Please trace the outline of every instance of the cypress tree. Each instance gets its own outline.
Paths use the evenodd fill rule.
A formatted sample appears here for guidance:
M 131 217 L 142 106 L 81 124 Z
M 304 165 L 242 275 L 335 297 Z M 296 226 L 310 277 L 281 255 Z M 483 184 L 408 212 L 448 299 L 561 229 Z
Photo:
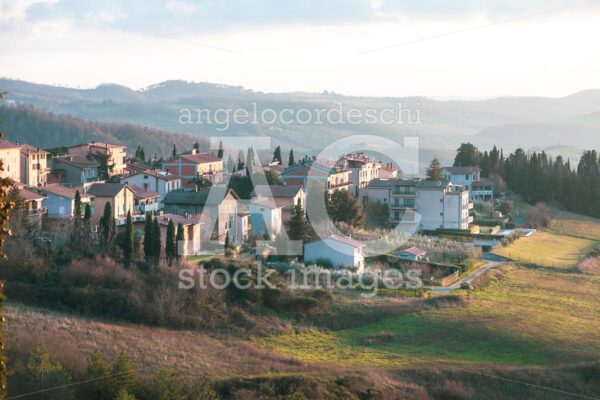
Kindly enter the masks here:
M 303 208 L 299 202 L 294 209 L 293 215 L 290 221 L 290 227 L 289 236 L 291 240 L 300 240 L 305 243 L 308 239 L 308 222 L 304 214 Z
M 174 223 L 172 219 L 170 219 L 167 228 L 166 236 L 165 251 L 165 255 L 170 264 L 172 260 L 176 255 L 176 246 L 175 227 Z
M 157 263 L 160 261 L 161 251 L 161 236 L 159 223 L 158 218 L 154 218 L 152 226 L 152 236 L 151 234 L 152 242 L 152 257 L 155 263 Z
M 84 254 L 87 253 L 91 244 L 91 235 L 92 227 L 91 223 L 92 213 L 91 207 L 88 202 L 85 207 L 85 211 L 83 220 L 82 229 L 82 249 Z
M 277 160 L 280 164 L 282 163 L 281 148 L 280 146 L 277 146 L 274 152 L 273 158 L 272 162 L 277 162 Z
M 295 164 L 293 148 L 291 149 L 290 150 L 289 157 L 288 166 L 293 166 Z
M 116 224 L 113 216 L 111 203 L 107 202 L 104 208 L 103 215 L 100 220 L 100 225 L 102 245 L 105 251 L 107 252 L 111 249 L 114 242 L 114 238 L 116 233 Z
M 173 143 L 172 156 L 175 157 L 177 156 L 177 151 L 175 143 L 174 145 Z
M 222 160 L 224 152 L 223 145 L 222 141 L 220 141 L 218 151 L 217 157 L 221 158 Z
M 147 262 L 152 258 L 153 253 L 152 248 L 152 221 L 153 219 L 151 214 L 147 212 L 146 216 L 144 232 L 144 238 L 143 242 L 144 250 L 144 255 Z
M 175 249 L 177 257 L 181 256 L 179 249 L 184 247 L 183 241 L 185 240 L 184 229 L 183 225 L 180 222 L 177 227 L 176 241 L 175 245 L 176 245 Z
M 130 209 L 127 213 L 127 216 L 125 228 L 125 239 L 123 245 L 124 256 L 126 264 L 129 265 L 131 261 L 133 253 L 134 241 L 134 231 L 132 218 Z

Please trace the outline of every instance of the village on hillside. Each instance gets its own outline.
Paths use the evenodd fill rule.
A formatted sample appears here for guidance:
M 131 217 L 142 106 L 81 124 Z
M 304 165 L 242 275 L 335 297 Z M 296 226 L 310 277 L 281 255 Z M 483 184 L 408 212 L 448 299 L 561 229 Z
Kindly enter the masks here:
M 286 258 L 326 268 L 348 268 L 359 272 L 372 265 L 412 266 L 420 269 L 425 280 L 435 286 L 447 286 L 457 281 L 460 275 L 484 264 L 481 255 L 534 231 L 517 229 L 524 224 L 523 216 L 513 218 L 511 201 L 501 199 L 503 182 L 483 177 L 481 167 L 468 165 L 443 167 L 434 159 L 425 178 L 406 176 L 392 163 L 379 161 L 361 152 L 342 155 L 336 161 L 307 156 L 296 162 L 292 151 L 284 165 L 280 146 L 263 165 L 257 165 L 255 153 L 250 147 L 247 157 L 225 160 L 222 144 L 217 152 L 201 152 L 198 145 L 179 153 L 174 146 L 171 158 L 147 160 L 142 146 L 137 147 L 135 155 L 128 155 L 123 145 L 93 142 L 47 150 L 2 140 L 0 144 L 0 157 L 5 167 L 1 174 L 14 182 L 13 192 L 26 216 L 26 234 L 32 242 L 51 246 L 69 244 L 75 223 L 87 247 L 107 248 L 107 243 L 119 243 L 119 233 L 127 231 L 138 243 L 151 244 L 154 250 L 144 248 L 145 258 L 166 259 L 216 254 L 257 256 L 259 243 L 266 240 L 276 243 L 283 236 L 288 240 L 302 241 L 303 249 Z M 316 196 L 324 196 L 327 211 L 336 228 L 326 235 L 314 232 L 307 209 Z M 370 248 L 364 243 L 377 238 L 393 236 L 392 232 L 401 233 L 384 249 Z M 264 260 L 279 260 L 274 249 L 270 253 L 259 250 Z M 260 174 L 266 184 L 255 184 L 255 174 Z M 123 249 L 128 255 L 134 251 Z

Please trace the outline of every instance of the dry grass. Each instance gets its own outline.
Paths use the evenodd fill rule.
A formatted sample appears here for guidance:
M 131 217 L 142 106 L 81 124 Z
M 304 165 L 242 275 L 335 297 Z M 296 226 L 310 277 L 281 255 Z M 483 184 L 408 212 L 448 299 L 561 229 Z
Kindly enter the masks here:
M 11 358 L 18 359 L 30 352 L 36 344 L 43 343 L 48 347 L 52 356 L 64 362 L 74 371 L 82 371 L 91 352 L 97 349 L 110 360 L 115 360 L 120 350 L 126 350 L 132 358 L 135 368 L 145 368 L 140 375 L 149 375 L 155 370 L 146 368 L 150 366 L 166 366 L 174 368 L 184 373 L 203 374 L 216 377 L 267 373 L 273 371 L 304 371 L 310 368 L 305 363 L 258 348 L 248 341 L 226 340 L 220 341 L 195 331 L 175 330 L 131 324 L 107 323 L 13 303 L 8 303 L 5 312 L 7 319 L 4 329 L 9 354 Z

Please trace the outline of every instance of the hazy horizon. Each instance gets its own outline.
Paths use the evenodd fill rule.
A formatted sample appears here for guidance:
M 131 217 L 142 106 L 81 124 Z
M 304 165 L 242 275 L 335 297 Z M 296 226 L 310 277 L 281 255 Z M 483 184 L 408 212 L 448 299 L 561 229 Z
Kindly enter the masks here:
M 302 3 L 257 1 L 250 4 L 239 2 L 223 4 L 175 0 L 125 4 L 64 0 L 6 0 L 0 6 L 0 30 L 5 38 L 0 45 L 3 56 L 3 75 L 32 82 L 89 88 L 104 82 L 114 83 L 137 89 L 171 79 L 201 82 L 219 82 L 271 93 L 304 92 L 319 93 L 325 90 L 352 96 L 421 96 L 443 99 L 478 99 L 511 96 L 559 97 L 600 86 L 600 53 L 589 48 L 590 39 L 600 36 L 600 4 L 595 1 L 535 1 L 522 4 L 493 1 L 448 4 L 437 1 L 415 4 L 391 0 L 311 1 Z

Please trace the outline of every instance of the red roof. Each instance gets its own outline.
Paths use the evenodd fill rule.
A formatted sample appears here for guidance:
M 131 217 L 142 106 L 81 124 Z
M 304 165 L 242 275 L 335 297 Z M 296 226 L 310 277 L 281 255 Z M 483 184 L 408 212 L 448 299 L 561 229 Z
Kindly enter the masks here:
M 200 153 L 196 154 L 187 154 L 181 155 L 181 158 L 198 164 L 208 163 L 222 161 L 221 158 L 220 158 L 209 153 Z
M 28 201 L 44 199 L 47 197 L 35 192 L 34 192 L 24 188 L 25 187 L 19 187 L 19 196 L 25 200 Z
M 401 251 L 401 253 L 407 253 L 414 256 L 418 256 L 427 254 L 426 251 L 423 250 L 416 247 L 411 247 L 411 248 Z
M 339 235 L 332 235 L 327 239 L 330 239 L 343 243 L 350 245 L 350 246 L 359 248 L 364 246 L 366 245 L 362 243 L 354 240 L 348 237 L 343 236 Z
M 40 188 L 41 193 L 49 193 L 70 199 L 74 199 L 77 190 L 56 184 L 50 184 Z M 80 192 L 80 198 L 89 198 L 94 197 L 89 194 Z
M 1 140 L 0 138 L 0 149 L 8 149 L 19 148 L 20 146 L 11 142 L 5 140 Z
M 146 190 L 142 187 L 138 185 L 134 185 L 130 184 L 129 187 L 133 190 L 135 198 L 136 197 L 138 197 L 143 199 L 147 199 L 156 198 L 161 196 L 161 194 L 153 191 L 147 190 Z

